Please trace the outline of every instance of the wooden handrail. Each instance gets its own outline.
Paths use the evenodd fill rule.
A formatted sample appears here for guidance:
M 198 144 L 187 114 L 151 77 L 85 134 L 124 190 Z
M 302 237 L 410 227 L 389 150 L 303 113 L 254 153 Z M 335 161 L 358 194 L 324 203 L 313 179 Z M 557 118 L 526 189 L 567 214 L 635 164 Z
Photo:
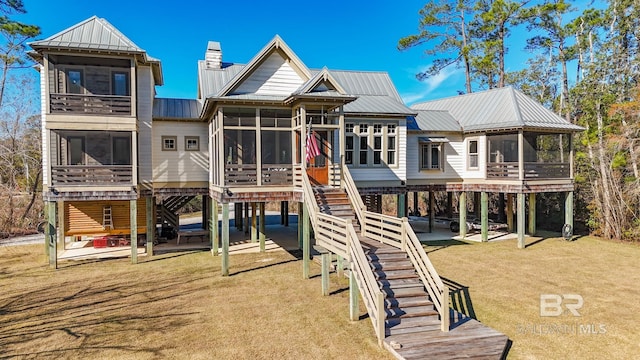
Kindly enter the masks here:
M 346 165 L 342 161 L 342 169 L 341 173 L 342 177 L 342 183 L 347 194 L 356 213 L 358 220 L 361 225 L 363 233 L 366 229 L 366 225 L 364 217 L 364 213 L 366 210 L 366 208 L 353 179 Z
M 355 278 L 362 297 L 375 330 L 380 346 L 385 338 L 385 323 L 386 317 L 384 300 L 385 298 L 376 280 L 372 269 L 366 256 L 357 234 L 352 224 L 348 222 L 347 227 L 349 235 L 348 240 L 348 246 L 351 266 L 351 270 L 356 274 Z
M 316 217 L 315 236 L 317 244 L 336 254 L 345 258 L 349 258 L 348 251 L 348 220 L 331 215 L 322 213 L 318 213 Z

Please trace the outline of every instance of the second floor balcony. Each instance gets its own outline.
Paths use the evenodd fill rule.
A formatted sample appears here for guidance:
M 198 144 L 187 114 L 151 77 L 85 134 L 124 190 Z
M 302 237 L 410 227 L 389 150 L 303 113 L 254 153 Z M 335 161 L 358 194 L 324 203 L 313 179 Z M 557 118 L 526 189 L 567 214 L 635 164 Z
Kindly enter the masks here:
M 79 113 L 88 114 L 111 115 L 131 115 L 131 96 L 104 95 L 82 94 L 52 93 L 50 96 L 50 113 Z

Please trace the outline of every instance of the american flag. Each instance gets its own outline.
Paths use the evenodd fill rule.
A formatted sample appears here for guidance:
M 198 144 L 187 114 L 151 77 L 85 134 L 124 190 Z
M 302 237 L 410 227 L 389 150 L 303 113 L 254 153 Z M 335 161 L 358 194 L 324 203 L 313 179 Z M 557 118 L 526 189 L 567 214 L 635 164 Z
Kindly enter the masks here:
M 319 155 L 320 155 L 320 150 L 318 146 L 315 134 L 309 127 L 307 133 L 306 146 L 307 150 L 306 151 L 306 161 L 309 162 L 314 158 Z

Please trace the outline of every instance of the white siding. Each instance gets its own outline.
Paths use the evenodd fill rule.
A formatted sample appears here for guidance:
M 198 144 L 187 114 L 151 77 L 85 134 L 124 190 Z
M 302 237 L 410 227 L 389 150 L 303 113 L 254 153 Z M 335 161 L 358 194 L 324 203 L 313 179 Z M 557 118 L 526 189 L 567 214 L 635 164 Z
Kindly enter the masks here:
M 252 93 L 260 95 L 279 95 L 284 96 L 289 95 L 300 87 L 305 82 L 295 71 L 279 52 L 274 52 L 233 92 L 239 94 Z
M 49 187 L 49 177 L 50 179 L 49 168 L 50 156 L 49 151 L 48 132 L 46 129 L 46 121 L 48 97 L 47 84 L 47 80 L 48 74 L 45 68 L 42 64 L 39 71 L 40 75 L 41 107 L 41 122 L 42 144 L 43 187 Z M 48 61 L 45 57 L 44 61 Z
M 155 120 L 153 124 L 153 180 L 156 182 L 178 182 L 182 183 L 191 182 L 207 182 L 209 178 L 208 135 L 208 127 L 206 123 L 198 122 L 160 121 Z M 177 136 L 177 151 L 162 151 L 162 136 Z M 200 151 L 185 151 L 185 136 L 198 136 L 200 142 L 199 147 Z
M 138 155 L 139 183 L 151 187 L 151 182 L 153 179 L 152 160 L 152 115 L 154 92 L 153 77 L 151 67 L 147 66 L 139 66 L 137 69 L 136 91 L 137 97 L 136 102 L 137 108 L 138 130 Z
M 418 180 L 441 179 L 454 180 L 481 179 L 485 178 L 486 166 L 486 140 L 484 135 L 478 136 L 470 136 L 465 138 L 461 135 L 457 134 L 431 134 L 425 133 L 417 134 L 413 133 L 409 135 L 407 144 L 407 176 L 409 180 Z M 420 170 L 420 148 L 419 137 L 427 137 L 432 136 L 445 137 L 449 142 L 444 144 L 444 171 L 424 170 Z M 469 170 L 467 153 L 468 149 L 468 142 L 470 139 L 478 141 L 478 161 L 479 165 L 477 170 Z

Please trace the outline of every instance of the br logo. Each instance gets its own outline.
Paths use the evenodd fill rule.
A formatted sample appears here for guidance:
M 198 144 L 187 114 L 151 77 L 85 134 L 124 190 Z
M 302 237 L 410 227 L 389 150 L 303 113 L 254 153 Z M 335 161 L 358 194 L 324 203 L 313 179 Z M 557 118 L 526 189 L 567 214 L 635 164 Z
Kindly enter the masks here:
M 577 294 L 540 294 L 540 316 L 547 317 L 556 317 L 562 315 L 565 311 L 572 314 L 574 316 L 580 316 L 578 309 L 582 308 L 584 301 L 582 296 Z

